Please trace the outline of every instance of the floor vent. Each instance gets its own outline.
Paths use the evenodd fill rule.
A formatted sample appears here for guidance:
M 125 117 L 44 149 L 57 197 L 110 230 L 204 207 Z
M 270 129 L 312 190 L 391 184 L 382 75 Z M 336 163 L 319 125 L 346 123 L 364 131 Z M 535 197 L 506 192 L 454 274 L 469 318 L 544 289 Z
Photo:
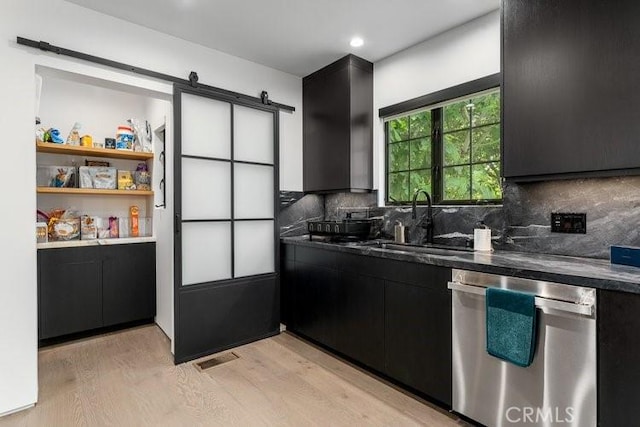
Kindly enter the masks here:
M 216 366 L 235 360 L 240 357 L 233 352 L 230 352 L 217 356 L 195 363 L 196 367 L 200 370 L 203 371 Z

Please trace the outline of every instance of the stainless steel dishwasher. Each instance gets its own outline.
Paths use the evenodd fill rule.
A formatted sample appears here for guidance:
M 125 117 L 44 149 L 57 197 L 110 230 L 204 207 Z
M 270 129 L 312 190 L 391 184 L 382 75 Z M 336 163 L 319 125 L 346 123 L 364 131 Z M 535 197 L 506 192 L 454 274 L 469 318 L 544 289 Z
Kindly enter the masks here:
M 487 426 L 510 426 L 515 425 L 538 426 L 595 426 L 597 418 L 596 383 L 596 301 L 594 289 L 454 269 L 449 287 L 452 291 L 452 346 L 453 410 Z M 486 350 L 485 309 L 485 290 L 489 286 L 536 294 L 537 322 L 537 342 L 533 363 L 525 369 L 489 355 Z

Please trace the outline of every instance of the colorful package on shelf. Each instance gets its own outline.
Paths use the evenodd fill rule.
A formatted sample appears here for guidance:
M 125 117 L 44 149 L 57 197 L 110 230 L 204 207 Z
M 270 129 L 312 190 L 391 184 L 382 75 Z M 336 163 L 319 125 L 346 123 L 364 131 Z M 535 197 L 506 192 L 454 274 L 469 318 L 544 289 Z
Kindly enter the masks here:
M 54 128 L 49 128 L 44 134 L 44 142 L 49 142 L 53 143 L 62 144 L 66 141 L 60 136 L 60 132 L 58 129 Z
M 80 238 L 81 230 L 81 220 L 77 212 L 70 210 L 57 209 L 50 212 L 49 215 L 48 227 L 49 235 L 51 241 L 63 241 L 76 240 Z
M 48 241 L 48 224 L 45 222 L 36 222 L 36 237 L 37 243 L 47 243 Z
M 84 214 L 81 218 L 81 240 L 93 240 L 97 239 L 97 226 L 94 217 L 89 216 Z
M 37 186 L 45 187 L 74 188 L 76 187 L 76 168 L 72 166 L 38 166 L 36 176 Z
M 133 177 L 132 172 L 127 170 L 117 170 L 117 188 L 120 190 L 135 190 L 136 188 Z
M 116 149 L 121 150 L 133 150 L 134 134 L 131 126 L 122 125 L 124 126 L 119 126 L 116 135 Z
M 134 177 L 135 185 L 137 190 L 151 190 L 151 175 L 149 171 L 146 163 L 142 162 L 138 164 L 138 165 L 134 173 Z
M 80 188 L 109 189 L 117 189 L 117 169 L 110 167 L 82 166 L 79 169 L 79 176 Z
M 76 122 L 73 127 L 68 137 L 67 138 L 66 143 L 67 145 L 78 146 L 80 145 L 81 139 L 79 132 L 81 128 L 81 124 L 78 122 Z
M 138 237 L 139 235 L 139 210 L 138 206 L 134 206 L 136 205 L 130 207 L 131 229 L 130 233 L 131 237 Z
M 119 236 L 119 222 L 117 217 L 109 217 L 109 237 L 112 238 L 118 238 Z

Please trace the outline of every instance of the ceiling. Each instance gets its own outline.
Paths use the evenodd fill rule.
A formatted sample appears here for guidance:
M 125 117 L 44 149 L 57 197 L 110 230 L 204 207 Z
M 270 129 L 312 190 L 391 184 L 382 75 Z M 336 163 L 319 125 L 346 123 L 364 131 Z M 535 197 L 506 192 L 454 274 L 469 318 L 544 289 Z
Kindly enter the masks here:
M 374 62 L 427 39 L 437 34 L 499 8 L 500 0 L 225 0 L 66 0 L 76 4 L 258 63 L 299 76 L 304 76 L 332 62 L 348 53 L 352 53 Z M 353 49 L 348 42 L 354 35 L 364 39 L 364 46 Z

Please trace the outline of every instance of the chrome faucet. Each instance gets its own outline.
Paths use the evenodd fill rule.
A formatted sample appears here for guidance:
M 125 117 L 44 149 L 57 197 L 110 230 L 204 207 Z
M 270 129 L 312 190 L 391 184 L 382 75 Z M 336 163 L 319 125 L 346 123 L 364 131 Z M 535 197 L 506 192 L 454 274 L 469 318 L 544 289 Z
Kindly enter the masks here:
M 431 198 L 429 194 L 426 190 L 422 189 L 417 189 L 414 194 L 412 204 L 412 219 L 417 219 L 417 199 L 420 193 L 425 194 L 428 207 L 427 208 L 427 217 L 425 221 L 421 221 L 420 226 L 426 230 L 426 243 L 433 243 L 433 227 L 434 229 L 433 218 L 432 203 Z

